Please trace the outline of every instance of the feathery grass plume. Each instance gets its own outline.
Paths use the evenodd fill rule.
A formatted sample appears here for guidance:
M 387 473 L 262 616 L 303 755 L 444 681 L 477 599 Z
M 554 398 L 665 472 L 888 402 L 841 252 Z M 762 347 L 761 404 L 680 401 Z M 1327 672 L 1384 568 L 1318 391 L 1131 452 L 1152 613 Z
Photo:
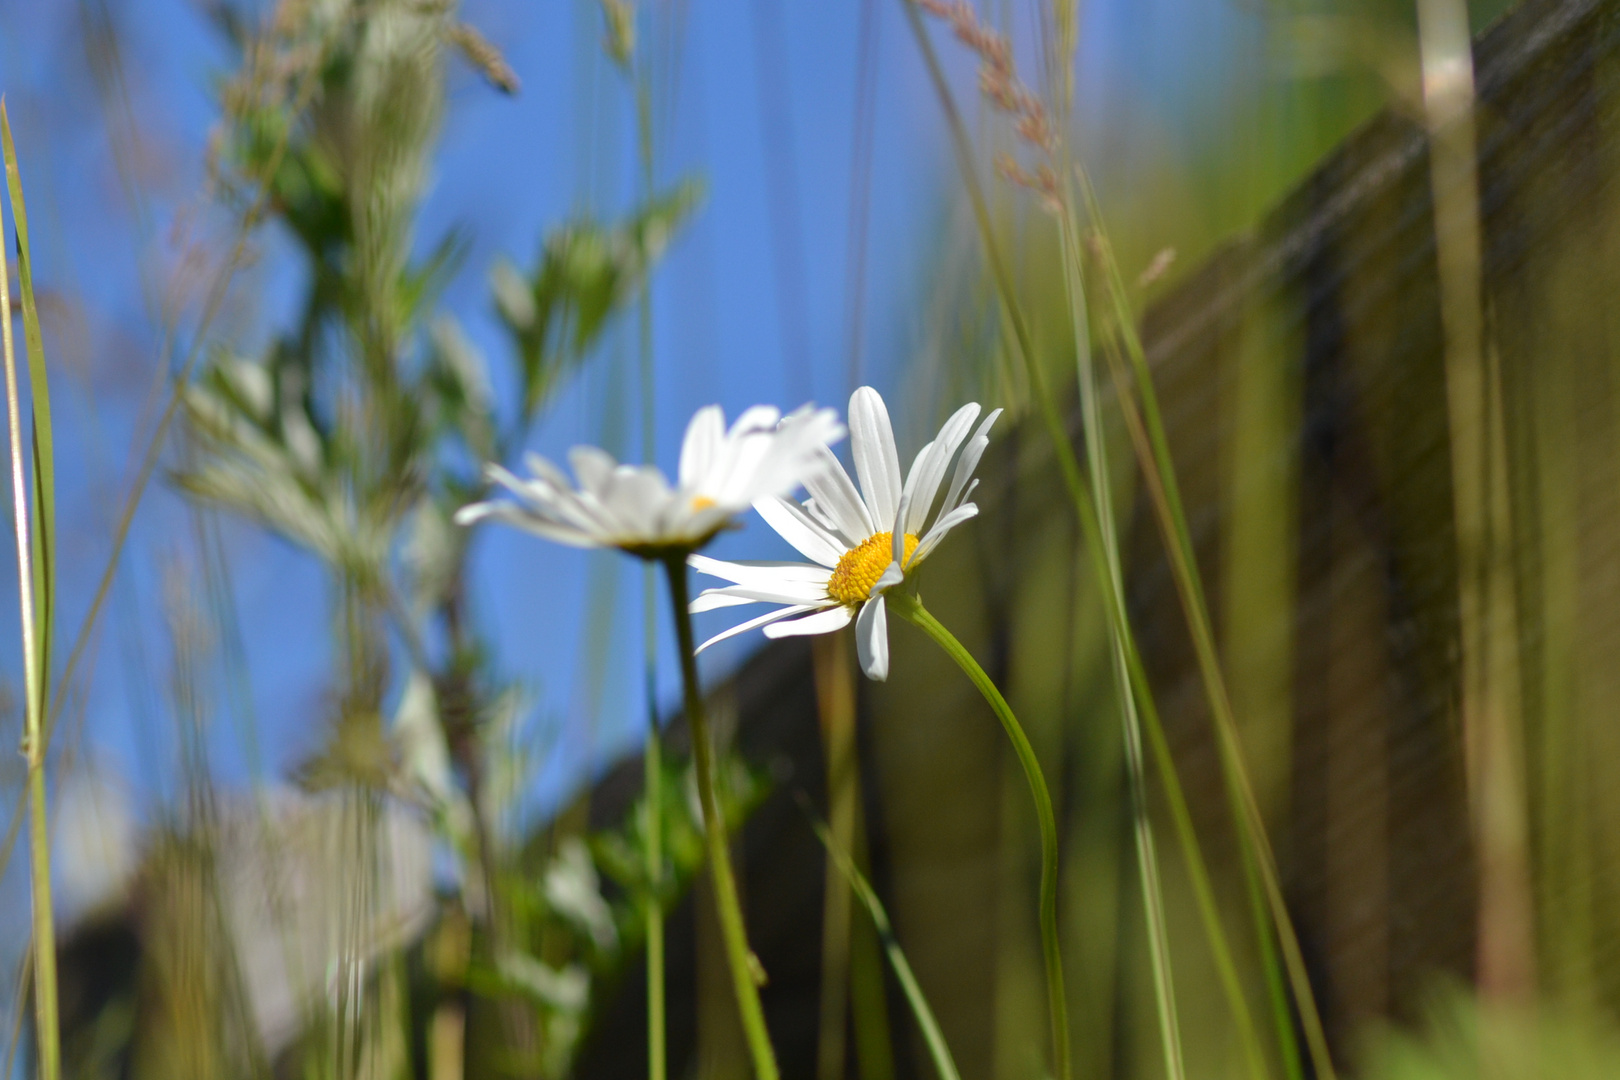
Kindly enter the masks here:
M 521 82 L 499 49 L 473 26 L 464 22 L 453 22 L 446 29 L 447 40 L 457 47 L 465 59 L 496 89 L 507 95 L 516 95 L 521 87 Z
M 635 9 L 631 0 L 599 0 L 606 25 L 604 48 L 610 58 L 626 73 L 630 71 L 636 51 Z

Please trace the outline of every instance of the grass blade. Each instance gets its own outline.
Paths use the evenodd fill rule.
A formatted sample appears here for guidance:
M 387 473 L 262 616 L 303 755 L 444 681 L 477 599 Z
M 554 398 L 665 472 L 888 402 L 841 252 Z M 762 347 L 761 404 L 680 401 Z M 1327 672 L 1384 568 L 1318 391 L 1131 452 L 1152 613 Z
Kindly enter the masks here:
M 33 474 L 35 501 L 31 507 L 32 543 L 40 671 L 49 674 L 55 597 L 55 503 L 53 426 L 41 333 L 33 281 L 28 224 L 12 132 L 4 105 L 0 102 L 0 134 L 17 245 L 20 293 L 33 413 Z M 48 683 L 41 682 L 40 693 L 48 695 Z
M 56 975 L 56 958 L 45 781 L 46 737 L 44 726 L 48 677 L 40 634 L 47 625 L 54 578 L 47 567 L 50 560 L 35 554 L 49 550 L 53 537 L 30 525 L 43 520 L 50 506 L 41 507 L 40 488 L 50 473 L 49 465 L 35 465 L 33 510 L 25 490 L 19 394 L 16 370 L 8 268 L 0 240 L 0 345 L 3 351 L 19 585 L 19 602 L 27 692 L 24 751 L 27 760 L 32 897 L 32 946 L 40 1080 L 59 1080 L 60 1054 Z M 29 260 L 19 171 L 4 102 L 0 100 L 0 135 L 17 238 L 21 300 L 31 376 L 43 421 L 36 418 L 35 446 L 50 447 L 48 398 Z M 36 605 L 36 589 L 40 589 L 40 604 Z M 0 238 L 3 234 L 3 218 L 0 214 Z
M 889 959 L 921 1031 L 941 1080 L 961 1080 L 936 1019 L 895 937 L 885 909 L 870 884 L 854 863 L 851 857 L 836 841 L 825 823 L 813 811 L 801 792 L 799 801 L 809 821 L 831 858 L 869 914 L 884 950 Z
M 1084 173 L 1076 168 L 1096 241 L 1094 248 L 1103 267 L 1118 333 L 1131 364 L 1137 399 L 1122 390 L 1119 404 L 1133 430 L 1133 440 L 1170 559 L 1171 567 L 1196 654 L 1210 710 L 1214 718 L 1224 780 L 1247 860 L 1260 878 L 1316 1074 L 1325 1080 L 1336 1076 L 1303 957 L 1281 889 L 1275 858 L 1248 774 L 1233 708 L 1216 648 L 1213 629 L 1165 431 L 1144 350 L 1132 315 L 1124 281 L 1103 230 L 1095 195 Z

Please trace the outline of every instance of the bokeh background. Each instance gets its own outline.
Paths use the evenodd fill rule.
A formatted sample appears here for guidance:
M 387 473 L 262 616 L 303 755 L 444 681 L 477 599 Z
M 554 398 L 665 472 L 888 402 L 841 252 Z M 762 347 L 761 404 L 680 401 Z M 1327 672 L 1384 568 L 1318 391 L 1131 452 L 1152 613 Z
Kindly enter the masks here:
M 1079 5 L 1071 128 L 1156 366 L 1251 760 L 1336 1057 L 1382 1075 L 1476 1075 L 1470 1000 L 1427 1027 L 1438 993 L 1474 978 L 1477 879 L 1457 710 L 1444 384 L 1428 183 L 1414 156 L 1422 131 L 1416 12 L 1397 0 L 1090 0 Z M 375 1039 L 334 1074 L 451 1076 L 440 1031 L 461 1023 L 464 1075 L 624 1075 L 641 1068 L 633 862 L 640 751 L 648 729 L 642 571 L 630 562 L 492 529 L 471 539 L 462 603 L 479 626 L 480 754 L 504 764 L 496 837 L 470 841 L 452 813 L 378 789 L 350 808 L 324 771 L 352 693 L 332 563 L 253 519 L 185 495 L 185 478 L 216 449 L 181 420 L 138 510 L 63 708 L 51 758 L 59 916 L 87 984 L 134 1003 L 116 1017 L 95 992 L 83 1000 L 84 1075 L 319 1075 L 321 1038 Z M 453 236 L 456 254 L 400 346 L 400 357 L 440 356 L 444 316 L 486 372 L 495 416 L 515 416 L 522 344 L 498 302 L 502 274 L 532 275 L 546 239 L 566 224 L 623 222 L 649 200 L 638 122 L 651 125 L 651 189 L 693 198 L 647 277 L 648 352 L 630 291 L 560 375 L 517 443 L 556 460 L 581 441 L 673 468 L 685 420 L 701 405 L 843 403 L 864 382 L 888 397 L 905 457 L 964 399 L 1010 410 L 986 467 L 985 513 L 925 581 L 931 601 L 1007 687 L 1048 762 L 1065 820 L 1065 911 L 1083 1075 L 1160 1076 L 1103 626 L 1027 385 L 1014 369 L 940 104 L 899 1 L 632 4 L 638 82 L 614 60 L 602 3 L 469 1 L 400 15 L 476 30 L 421 48 L 438 116 L 422 129 L 399 237 L 414 266 Z M 229 92 L 249 67 L 224 26 L 372 26 L 392 5 L 0 0 L 0 80 L 22 161 L 56 420 L 62 651 L 89 613 L 125 500 L 177 371 L 266 356 L 297 330 L 311 287 L 309 247 L 279 202 L 249 238 L 217 316 L 203 319 L 248 202 L 230 185 L 255 163 Z M 1610 357 L 1611 4 L 1470 3 L 1470 28 L 1493 38 L 1503 82 L 1480 90 L 1488 314 L 1503 390 L 1524 723 L 1521 736 L 1547 1019 L 1500 1020 L 1521 1047 L 1569 1046 L 1574 1069 L 1611 1063 L 1610 800 L 1601 797 L 1609 584 Z M 897 630 L 895 681 L 852 691 L 861 726 L 859 844 L 967 1076 L 1039 1076 L 1042 1006 L 1033 921 L 1035 846 L 1020 779 L 968 685 Z M 702 656 L 740 745 L 735 813 L 756 812 L 742 844 L 774 1030 L 803 1053 L 789 1075 L 924 1074 L 928 1066 L 868 930 L 852 931 L 848 1045 L 827 1065 L 825 864 L 790 792 L 832 805 L 822 745 L 833 660 L 747 635 Z M 1245 926 L 1244 881 L 1184 628 L 1124 430 L 1111 428 L 1134 611 L 1228 923 Z M 1069 408 L 1073 349 L 1049 217 L 989 164 L 1013 139 L 977 94 L 974 57 L 931 21 L 1046 365 Z M 740 1064 L 700 887 L 670 893 L 676 1072 L 734 1076 Z M 1244 1075 L 1158 788 L 1155 793 L 1192 1076 Z M 353 993 L 287 959 L 239 960 L 234 978 L 276 989 L 224 991 L 150 942 L 240 940 L 254 880 L 298 880 L 286 928 L 306 966 L 358 963 Z M 251 840 L 255 813 L 320 838 L 328 809 L 379 850 L 398 900 L 356 946 L 316 882 L 347 880 L 345 839 L 302 859 Z M 389 739 L 413 730 L 411 642 L 383 630 L 370 694 Z M 17 972 L 29 942 L 26 839 L 0 870 L 0 971 Z M 984 3 L 1034 84 L 1046 28 L 1043 4 Z M 153 971 L 169 971 L 199 1001 L 242 996 L 251 1018 L 185 1021 Z M 0 667 L 10 688 L 0 739 L 21 732 L 21 647 L 14 621 L 0 621 Z M 503 890 L 528 967 L 501 964 L 478 907 Z M 680 697 L 673 634 L 658 611 L 656 701 L 667 721 Z M 788 549 L 757 520 L 714 545 L 720 557 L 787 557 Z M 1245 992 L 1263 1017 L 1269 1000 L 1261 945 L 1237 932 Z M 437 713 L 456 786 L 469 773 L 448 707 Z M 141 1042 L 155 995 L 173 1033 Z M 17 758 L 0 767 L 6 808 L 24 781 Z M 1375 1033 L 1388 1021 L 1429 1034 L 1411 1045 Z M 9 974 L 0 984 L 7 1017 L 28 1009 Z M 673 875 L 684 883 L 697 854 L 675 842 Z M 310 351 L 339 364 L 347 345 L 321 338 Z M 379 1016 L 407 1016 L 391 1051 Z M 436 448 L 453 475 L 476 454 Z

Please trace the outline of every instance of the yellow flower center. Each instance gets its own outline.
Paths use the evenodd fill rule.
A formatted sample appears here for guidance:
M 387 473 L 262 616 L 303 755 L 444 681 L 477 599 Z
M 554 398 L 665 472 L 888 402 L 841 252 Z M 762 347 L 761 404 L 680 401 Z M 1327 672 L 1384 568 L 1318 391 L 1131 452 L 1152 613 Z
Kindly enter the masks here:
M 714 507 L 716 503 L 715 499 L 702 495 L 698 495 L 691 498 L 691 506 L 694 511 L 699 511 Z
M 874 534 L 841 557 L 827 584 L 827 594 L 832 599 L 846 605 L 860 604 L 868 599 L 872 588 L 893 559 L 892 533 L 887 531 Z M 908 565 L 920 540 L 913 533 L 904 536 L 904 554 L 902 568 Z

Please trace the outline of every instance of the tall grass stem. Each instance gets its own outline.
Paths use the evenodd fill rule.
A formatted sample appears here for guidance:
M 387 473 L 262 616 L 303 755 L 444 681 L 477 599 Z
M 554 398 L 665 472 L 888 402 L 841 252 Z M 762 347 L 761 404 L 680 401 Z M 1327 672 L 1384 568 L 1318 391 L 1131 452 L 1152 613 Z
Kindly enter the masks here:
M 1275 858 L 1247 769 L 1235 716 L 1216 647 L 1213 628 L 1151 374 L 1122 277 L 1104 233 L 1094 192 L 1083 173 L 1079 174 L 1088 214 L 1094 225 L 1095 249 L 1103 266 L 1117 328 L 1130 361 L 1141 412 L 1138 422 L 1148 442 L 1145 448 L 1137 441 L 1139 461 L 1168 551 L 1173 576 L 1192 640 L 1207 701 L 1214 721 L 1225 784 L 1243 846 L 1258 871 L 1314 1068 L 1320 1080 L 1334 1080 L 1336 1075 L 1300 946 L 1282 893 Z M 1127 392 L 1119 398 L 1129 424 L 1137 404 Z
M 758 988 L 764 975 L 749 945 L 729 851 L 726 826 L 718 796 L 712 737 L 707 724 L 696 665 L 695 644 L 689 609 L 689 590 L 684 552 L 664 558 L 676 630 L 683 677 L 685 713 L 689 728 L 715 898 L 739 1011 L 757 1080 L 779 1080 L 779 1070 L 764 1019 Z
M 1080 523 L 1092 569 L 1102 591 L 1110 634 L 1132 677 L 1129 684 L 1120 686 L 1122 709 L 1134 693 L 1143 711 L 1151 711 L 1151 689 L 1140 675 L 1140 660 L 1119 585 L 1109 570 L 1103 530 L 1090 486 L 1083 475 L 1066 427 L 1034 351 L 1031 336 L 998 243 L 983 190 L 975 166 L 971 141 L 914 0 L 901 1 L 944 113 L 987 263 L 1037 408 L 1047 428 L 1057 462 Z M 1141 866 L 1146 904 L 1162 906 L 1162 900 L 1152 897 L 1158 883 L 1157 873 Z M 1179 1049 L 1166 1047 L 1167 1062 L 1180 1061 Z M 1128 714 L 1121 719 L 1128 729 L 1132 721 Z M 1162 971 L 1156 967 L 1156 977 L 1163 983 Z M 1144 819 L 1141 827 L 1152 828 Z
M 643 754 L 645 799 L 648 810 L 644 825 L 645 865 L 650 893 L 645 918 L 647 969 L 649 1079 L 664 1080 L 667 1072 L 664 913 L 663 907 L 662 764 L 657 693 L 657 631 L 655 570 L 650 563 L 644 566 L 644 672 L 648 730 Z M 638 305 L 638 344 L 641 393 L 643 459 L 654 461 L 656 428 L 651 285 L 650 273 L 642 275 Z M 644 199 L 651 205 L 654 183 L 651 77 L 647 62 L 641 62 L 636 82 L 637 140 Z
M 1149 812 L 1139 704 L 1130 687 L 1129 667 L 1121 634 L 1112 633 L 1110 650 L 1119 698 L 1132 804 L 1132 830 L 1136 848 L 1161 1041 L 1167 1075 L 1173 1080 L 1181 1080 L 1186 1075 L 1155 837 Z M 1087 463 L 1098 522 L 1110 601 L 1119 608 L 1110 625 L 1126 625 L 1124 577 L 1120 558 L 1107 447 L 1090 338 L 1090 330 L 1077 231 L 1071 205 L 1065 204 L 1060 213 L 1064 283 L 1070 307 Z
M 19 397 L 7 259 L 4 253 L 4 212 L 0 209 L 0 349 L 3 353 L 15 534 L 18 561 L 19 611 L 24 656 L 26 701 L 23 752 L 27 766 L 32 921 L 31 925 L 38 1069 L 40 1080 L 57 1080 L 61 1077 L 56 958 L 46 790 L 46 736 L 44 720 L 47 673 L 41 669 L 42 645 L 38 635 L 42 625 L 35 600 L 36 564 L 29 528 L 32 514 L 25 484 Z M 13 217 L 17 219 L 21 270 L 18 279 L 26 297 L 25 312 L 33 307 L 20 209 L 19 186 L 11 184 Z M 10 182 L 16 173 L 8 120 L 0 101 L 0 124 L 4 125 L 6 169 Z M 37 335 L 36 320 L 29 320 L 29 331 Z M 45 393 L 44 387 L 35 387 L 36 398 Z
M 1501 380 L 1486 338 L 1473 67 L 1467 5 L 1461 0 L 1418 0 L 1417 9 L 1424 110 L 1429 134 L 1429 170 L 1445 372 L 1457 572 L 1459 697 L 1469 799 L 1478 863 L 1477 979 L 1483 995 L 1496 1001 L 1527 1000 L 1535 991 L 1534 917 L 1522 762 L 1524 755 L 1515 592 L 1511 552 L 1511 510 L 1507 492 Z

